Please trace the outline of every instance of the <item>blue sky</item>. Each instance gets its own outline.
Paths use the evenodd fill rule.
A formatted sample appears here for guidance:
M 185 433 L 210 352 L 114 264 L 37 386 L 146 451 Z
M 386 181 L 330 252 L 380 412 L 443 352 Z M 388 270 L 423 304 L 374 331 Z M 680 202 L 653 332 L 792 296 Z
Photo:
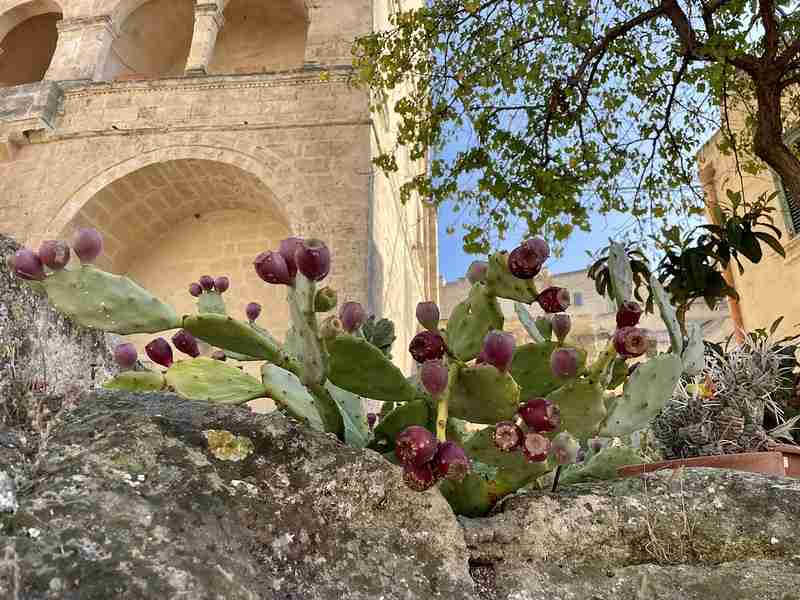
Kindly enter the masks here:
M 565 243 L 563 256 L 559 258 L 551 258 L 547 265 L 551 272 L 560 273 L 582 269 L 589 266 L 590 260 L 586 254 L 586 250 L 593 252 L 606 246 L 610 237 L 614 237 L 628 223 L 626 215 L 614 214 L 604 216 L 596 215 L 591 218 L 591 232 L 576 231 Z M 462 246 L 461 233 L 457 226 L 454 234 L 448 235 L 446 231 L 448 226 L 457 222 L 459 216 L 453 210 L 451 204 L 444 204 L 439 211 L 439 263 L 440 275 L 450 281 L 464 276 L 470 263 L 483 257 L 465 253 Z M 525 232 L 521 231 L 509 236 L 502 248 L 510 250 L 520 242 Z

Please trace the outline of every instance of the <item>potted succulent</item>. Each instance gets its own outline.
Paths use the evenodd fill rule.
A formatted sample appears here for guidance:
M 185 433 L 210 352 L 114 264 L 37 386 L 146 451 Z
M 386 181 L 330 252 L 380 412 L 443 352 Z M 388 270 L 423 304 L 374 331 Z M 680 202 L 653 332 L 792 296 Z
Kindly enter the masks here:
M 632 475 L 667 468 L 690 467 L 718 467 L 800 478 L 800 446 L 793 445 L 792 433 L 800 416 L 786 417 L 797 392 L 793 372 L 796 366 L 794 338 L 773 341 L 772 337 L 781 319 L 772 324 L 770 332 L 762 330 L 751 333 L 733 347 L 708 344 L 703 368 L 693 379 L 679 382 L 670 400 L 651 425 L 657 443 L 667 461 L 638 465 L 628 465 L 619 469 L 620 476 Z

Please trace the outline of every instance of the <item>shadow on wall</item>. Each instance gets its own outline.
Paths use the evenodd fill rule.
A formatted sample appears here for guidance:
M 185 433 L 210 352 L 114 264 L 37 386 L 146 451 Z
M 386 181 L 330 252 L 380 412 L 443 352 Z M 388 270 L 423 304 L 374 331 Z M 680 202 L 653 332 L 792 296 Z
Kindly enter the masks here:
M 23 5 L 0 17 L 0 87 L 8 87 L 41 81 L 46 74 L 55 51 L 58 38 L 57 22 L 63 17 L 60 13 L 48 11 L 53 3 L 45 2 L 33 2 L 28 5 Z M 39 10 L 46 11 L 42 14 L 36 14 Z
M 142 79 L 177 76 L 183 75 L 191 46 L 194 24 L 194 0 L 151 0 L 138 8 L 129 15 L 122 24 L 117 39 L 113 42 L 105 70 L 104 80 Z
M 368 300 L 369 304 L 368 310 L 378 316 L 383 316 L 384 307 L 381 292 L 384 288 L 384 261 L 380 251 L 374 240 L 370 240 L 368 253 L 369 251 L 370 260 L 368 278 L 368 284 L 369 296 Z

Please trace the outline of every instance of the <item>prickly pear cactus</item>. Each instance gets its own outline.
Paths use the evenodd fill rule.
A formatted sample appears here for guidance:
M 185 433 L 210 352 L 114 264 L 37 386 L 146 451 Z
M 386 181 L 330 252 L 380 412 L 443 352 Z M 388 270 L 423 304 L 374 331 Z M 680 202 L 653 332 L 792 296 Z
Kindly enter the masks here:
M 673 354 L 661 355 L 630 370 L 627 360 L 644 355 L 646 333 L 637 327 L 641 310 L 631 302 L 631 270 L 623 251 L 612 245 L 610 271 L 619 327 L 605 351 L 592 361 L 568 339 L 571 319 L 562 313 L 569 305 L 569 291 L 554 286 L 539 292 L 533 282 L 551 253 L 543 239 L 529 238 L 511 252 L 499 252 L 470 266 L 470 295 L 454 309 L 444 327 L 435 303 L 420 303 L 416 313 L 421 329 L 407 348 L 418 366 L 410 378 L 391 362 L 394 328 L 391 322 L 368 315 L 360 304 L 346 301 L 335 315 L 337 293 L 329 287 L 317 288 L 332 268 L 330 252 L 322 241 L 287 238 L 277 250 L 263 252 L 254 259 L 255 272 L 266 284 L 286 286 L 290 317 L 287 339 L 282 343 L 256 323 L 262 307 L 250 302 L 242 320 L 230 314 L 224 300 L 229 278 L 204 276 L 187 287 L 197 301 L 197 313 L 182 316 L 132 281 L 85 264 L 75 268 L 61 264 L 43 265 L 37 254 L 27 250 L 18 257 L 17 274 L 44 290 L 59 308 L 83 324 L 125 334 L 181 329 L 171 340 L 156 338 L 145 347 L 148 357 L 165 370 L 125 371 L 106 384 L 108 388 L 139 392 L 169 389 L 188 399 L 237 405 L 262 396 L 272 398 L 279 410 L 317 430 L 329 432 L 352 446 L 372 448 L 402 467 L 404 480 L 414 490 L 422 491 L 437 485 L 457 513 L 475 516 L 483 514 L 502 497 L 553 474 L 554 488 L 563 470 L 565 480 L 609 476 L 621 453 L 590 453 L 586 440 L 598 434 L 617 435 L 645 427 L 669 397 L 684 367 L 697 368 L 697 335 L 694 331 L 685 350 L 670 307 L 656 289 L 656 301 L 673 338 Z M 505 332 L 500 300 L 509 299 L 532 342 L 517 346 L 514 336 Z M 90 263 L 102 250 L 102 237 L 84 229 L 80 257 Z M 116 350 L 119 365 L 129 370 L 138 364 L 135 347 L 124 343 Z M 260 381 L 226 360 L 260 364 Z M 365 415 L 366 401 L 383 403 L 380 415 Z M 213 347 L 211 356 L 201 356 L 198 339 Z M 546 314 L 534 318 L 528 307 L 536 302 Z M 582 451 L 592 460 L 576 468 Z M 176 358 L 173 347 L 190 358 Z M 620 397 L 609 390 L 624 386 Z

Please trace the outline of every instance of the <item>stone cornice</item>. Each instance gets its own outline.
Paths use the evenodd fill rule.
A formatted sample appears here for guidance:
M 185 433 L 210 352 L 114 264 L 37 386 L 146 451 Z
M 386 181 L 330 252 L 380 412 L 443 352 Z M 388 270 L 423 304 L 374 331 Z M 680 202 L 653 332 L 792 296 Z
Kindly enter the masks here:
M 63 19 L 57 22 L 57 28 L 60 33 L 90 28 L 104 28 L 113 33 L 112 18 L 108 15 L 97 15 L 99 16 L 80 17 Z
M 164 91 L 203 91 L 219 89 L 234 89 L 288 87 L 305 87 L 335 84 L 340 85 L 348 82 L 352 72 L 351 68 L 336 67 L 330 71 L 322 70 L 301 70 L 283 73 L 248 75 L 193 76 L 185 77 L 107 82 L 94 82 L 69 86 L 64 88 L 64 95 L 66 99 L 103 95 L 157 92 Z

